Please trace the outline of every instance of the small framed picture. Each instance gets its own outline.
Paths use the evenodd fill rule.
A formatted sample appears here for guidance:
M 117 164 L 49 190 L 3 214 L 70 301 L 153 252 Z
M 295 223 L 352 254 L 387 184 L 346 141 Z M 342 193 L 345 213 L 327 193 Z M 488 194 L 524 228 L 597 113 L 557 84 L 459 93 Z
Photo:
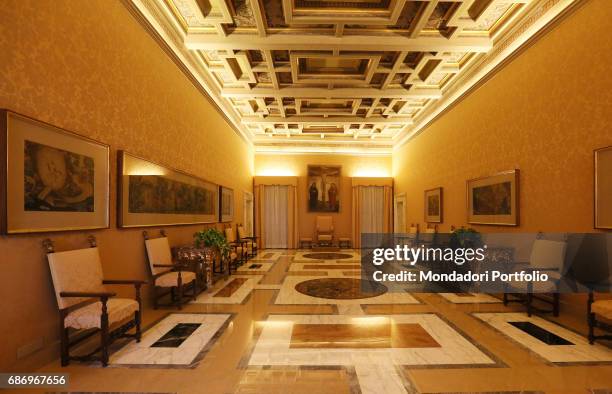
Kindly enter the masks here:
M 2 177 L 0 184 L 0 207 L 3 215 L 0 220 L 0 233 L 9 234 L 109 228 L 109 146 L 51 125 L 5 110 L 0 110 L 0 170 Z
M 519 226 L 519 170 L 516 169 L 485 177 L 469 180 L 467 182 L 467 199 L 468 223 L 473 224 L 495 225 L 506 226 Z
M 234 193 L 232 189 L 223 186 L 219 186 L 219 204 L 220 222 L 229 222 L 233 221 L 234 217 Z
M 612 146 L 601 148 L 594 151 L 594 227 L 598 229 L 612 229 Z
M 443 188 L 441 187 L 427 190 L 424 193 L 424 216 L 425 222 L 430 223 L 443 223 Z

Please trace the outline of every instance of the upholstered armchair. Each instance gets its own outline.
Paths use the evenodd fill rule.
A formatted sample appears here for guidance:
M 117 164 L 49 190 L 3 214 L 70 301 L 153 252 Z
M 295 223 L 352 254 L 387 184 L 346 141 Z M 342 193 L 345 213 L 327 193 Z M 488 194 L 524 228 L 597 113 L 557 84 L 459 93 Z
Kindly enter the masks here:
M 511 282 L 506 284 L 506 291 L 503 296 L 504 306 L 511 302 L 518 302 L 523 303 L 526 307 L 528 316 L 531 316 L 534 311 L 544 313 L 552 313 L 554 317 L 559 315 L 559 295 L 558 288 L 561 277 L 561 270 L 564 264 L 567 244 L 566 242 L 540 239 L 536 239 L 533 244 L 529 264 L 527 265 L 519 264 L 515 267 L 515 271 L 540 271 L 548 275 L 549 280 L 545 282 L 527 282 L 521 281 Z M 551 305 L 551 309 L 543 309 L 533 306 L 534 299 L 547 304 Z
M 588 321 L 589 331 L 588 335 L 589 343 L 592 344 L 597 340 L 601 339 L 608 340 L 612 340 L 612 335 L 608 334 L 600 335 L 595 335 L 595 329 L 598 328 L 609 332 L 612 331 L 612 299 L 595 300 L 593 290 L 589 292 L 587 312 L 588 310 Z
M 251 236 L 247 235 L 245 228 L 240 224 L 237 229 L 238 233 L 238 237 L 241 242 L 246 242 L 247 252 L 248 256 L 253 257 L 257 254 L 258 249 L 257 242 L 257 236 Z
M 329 246 L 333 244 L 334 230 L 333 220 L 331 216 L 316 216 L 316 240 L 319 245 L 325 245 Z
M 99 361 L 107 367 L 109 359 L 109 347 L 114 340 L 124 337 L 134 338 L 140 343 L 141 335 L 141 314 L 142 309 L 140 293 L 141 285 L 147 282 L 140 280 L 114 280 L 104 279 L 99 253 L 95 239 L 92 235 L 89 239 L 91 247 L 82 249 L 60 252 L 55 252 L 53 244 L 49 238 L 42 242 L 46 251 L 57 302 L 60 311 L 61 345 L 61 366 L 67 366 L 71 360 L 84 361 Z M 92 353 L 84 356 L 74 356 L 70 354 L 70 348 L 99 332 L 100 334 L 100 347 Z M 135 293 L 134 299 L 126 298 L 115 298 L 116 294 L 108 289 L 106 285 L 134 285 Z M 75 338 L 71 338 L 71 331 L 87 332 Z M 127 333 L 133 328 L 135 329 L 133 334 Z
M 226 239 L 231 248 L 230 259 L 231 259 L 230 268 L 230 274 L 232 265 L 236 268 L 238 266 L 243 264 L 246 260 L 247 247 L 246 246 L 246 241 L 241 240 L 237 240 L 234 231 L 233 227 L 230 226 L 224 229 Z
M 175 306 L 180 310 L 184 304 L 190 301 L 185 298 L 185 291 L 191 289 L 190 296 L 194 301 L 197 293 L 197 278 L 194 272 L 186 270 L 182 265 L 178 264 L 173 261 L 170 247 L 167 236 L 149 239 L 148 232 L 144 231 L 146 254 L 153 287 L 153 300 L 154 310 L 161 306 Z M 166 304 L 159 304 L 159 299 L 170 294 L 170 302 Z

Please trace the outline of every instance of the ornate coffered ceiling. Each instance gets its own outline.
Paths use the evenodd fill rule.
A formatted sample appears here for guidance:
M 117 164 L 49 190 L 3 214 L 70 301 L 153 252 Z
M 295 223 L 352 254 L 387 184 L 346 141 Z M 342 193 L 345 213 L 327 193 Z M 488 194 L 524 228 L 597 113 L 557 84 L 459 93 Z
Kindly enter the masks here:
M 211 97 L 236 129 L 255 146 L 256 151 L 390 153 L 393 148 L 406 141 L 502 62 L 529 39 L 579 0 L 193 0 L 124 0 L 146 27 L 150 28 L 194 79 Z

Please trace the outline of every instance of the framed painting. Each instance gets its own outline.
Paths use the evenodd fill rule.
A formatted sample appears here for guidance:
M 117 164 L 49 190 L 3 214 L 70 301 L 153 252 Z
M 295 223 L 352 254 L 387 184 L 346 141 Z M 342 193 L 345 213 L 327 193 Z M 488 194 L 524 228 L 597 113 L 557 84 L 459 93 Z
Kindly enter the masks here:
M 109 146 L 51 125 L 5 110 L 0 110 L 0 171 L 2 175 L 0 195 L 0 204 L 2 215 L 0 222 L 0 233 L 8 234 L 109 228 Z
M 495 225 L 506 226 L 519 226 L 519 170 L 515 169 L 490 176 L 467 181 L 467 199 L 468 223 L 473 224 Z
M 430 223 L 442 223 L 443 219 L 443 191 L 442 187 L 426 190 L 424 193 L 424 216 L 425 222 Z
M 612 146 L 601 148 L 594 151 L 594 228 L 612 230 Z
M 336 213 L 340 211 L 340 196 L 341 174 L 341 166 L 313 165 L 308 165 L 307 172 L 307 190 L 308 212 L 332 212 Z
M 234 215 L 234 193 L 232 189 L 223 186 L 219 186 L 219 209 L 220 217 L 219 215 L 220 222 L 229 222 L 233 221 Z
M 183 225 L 210 223 L 215 223 L 218 217 L 217 204 L 217 185 L 184 172 L 173 169 L 133 155 L 124 151 L 118 151 L 118 226 L 124 228 L 154 226 Z

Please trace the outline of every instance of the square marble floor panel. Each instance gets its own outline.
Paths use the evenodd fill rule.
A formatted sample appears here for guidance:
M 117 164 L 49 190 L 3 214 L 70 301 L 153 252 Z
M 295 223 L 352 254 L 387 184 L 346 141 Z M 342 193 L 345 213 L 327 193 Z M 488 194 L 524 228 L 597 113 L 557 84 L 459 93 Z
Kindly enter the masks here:
M 210 347 L 221 333 L 231 318 L 231 314 L 206 314 L 172 313 L 144 332 L 140 343 L 132 341 L 115 353 L 111 355 L 110 364 L 114 366 L 126 366 L 193 367 Z M 164 337 L 179 324 L 186 325 L 200 325 L 181 341 L 174 341 L 180 344 L 176 347 L 169 347 L 159 346 L 159 340 Z
M 392 292 L 389 291 L 383 294 L 372 297 L 353 299 L 336 299 L 315 297 L 298 292 L 295 287 L 300 283 L 310 280 L 322 278 L 319 276 L 292 276 L 288 275 L 284 280 L 278 295 L 275 300 L 275 304 L 284 305 L 294 305 L 313 304 L 326 305 L 330 304 L 343 305 L 353 305 L 358 304 L 362 305 L 373 304 L 419 304 L 420 302 L 409 293 L 396 291 Z M 337 278 L 350 279 L 343 275 L 329 274 L 324 278 Z
M 232 275 L 226 280 L 219 280 L 212 288 L 201 294 L 191 303 L 202 304 L 241 304 L 252 291 L 263 277 L 263 275 Z
M 316 315 L 272 315 L 265 321 L 259 323 L 263 328 L 248 363 L 250 365 L 290 365 L 313 366 L 346 365 L 445 365 L 497 365 L 494 361 L 435 314 L 408 314 L 404 315 L 369 316 Z M 343 340 L 344 336 L 349 335 L 362 337 L 360 341 L 353 340 L 349 343 Z M 397 338 L 409 334 L 420 338 Z M 312 329 L 308 330 L 308 325 L 312 325 Z
M 488 294 L 482 293 L 437 293 L 442 297 L 452 303 L 457 304 L 472 304 L 495 303 L 501 303 L 501 300 Z
M 250 261 L 259 261 L 274 262 L 278 260 L 281 256 L 282 252 L 274 250 L 264 250 L 262 251 L 258 251 L 257 255 L 253 257 Z
M 491 326 L 516 342 L 550 362 L 555 363 L 581 363 L 612 362 L 612 350 L 600 344 L 589 345 L 588 340 L 584 337 L 555 323 L 536 316 L 529 317 L 524 313 L 474 313 L 473 315 Z M 567 345 L 550 345 L 516 326 L 518 322 L 529 322 L 543 330 L 538 330 L 553 334 L 571 343 Z
M 252 272 L 260 272 L 264 273 L 269 271 L 274 265 L 274 263 L 269 262 L 249 260 L 237 269 L 237 273 Z

